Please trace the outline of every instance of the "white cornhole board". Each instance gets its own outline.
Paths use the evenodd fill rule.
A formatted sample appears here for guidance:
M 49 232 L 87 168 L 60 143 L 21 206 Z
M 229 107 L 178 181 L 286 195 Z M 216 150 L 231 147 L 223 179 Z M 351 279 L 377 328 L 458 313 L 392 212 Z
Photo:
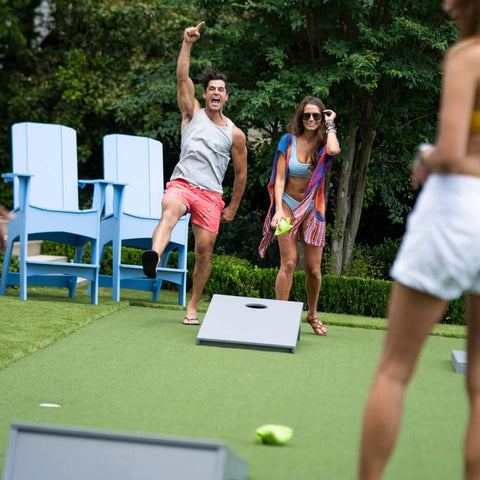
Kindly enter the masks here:
M 9 442 L 3 476 L 3 480 L 150 480 L 165 479 L 188 480 L 246 480 L 248 475 L 248 463 L 233 452 L 222 442 L 208 440 L 188 439 L 120 433 L 14 422 L 11 426 Z
M 296 302 L 233 296 L 214 294 L 197 336 L 197 345 L 203 345 L 251 349 L 295 353 L 297 341 L 300 337 L 303 303 Z
M 465 351 L 453 350 L 452 351 L 451 359 L 452 365 L 456 373 L 464 374 L 466 373 L 467 365 L 467 352 Z

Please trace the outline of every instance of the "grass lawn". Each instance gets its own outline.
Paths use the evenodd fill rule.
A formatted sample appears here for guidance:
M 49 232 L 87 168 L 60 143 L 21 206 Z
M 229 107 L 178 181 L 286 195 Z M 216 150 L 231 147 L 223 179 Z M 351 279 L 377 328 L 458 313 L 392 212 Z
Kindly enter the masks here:
M 17 299 L 18 291 L 11 289 L 6 297 L 0 297 L 0 457 L 0 471 L 3 467 L 11 420 L 94 429 L 222 440 L 249 463 L 249 480 L 355 479 L 361 421 L 365 400 L 383 340 L 385 320 L 326 314 L 321 318 L 329 327 L 328 337 L 313 336 L 310 326 L 302 323 L 302 334 L 295 354 L 224 348 L 195 345 L 198 328 L 181 326 L 184 311 L 176 305 L 176 293 L 163 291 L 159 304 L 151 304 L 146 293 L 127 291 L 119 304 L 110 301 L 110 290 L 101 291 L 99 306 L 91 306 L 83 289 L 75 300 L 64 299 L 63 292 L 52 289 L 31 290 L 27 303 Z M 451 349 L 464 349 L 465 327 L 439 326 L 429 339 L 408 394 L 403 427 L 397 448 L 385 476 L 386 479 L 449 479 L 462 477 L 461 453 L 467 405 L 463 376 L 455 373 L 450 362 Z M 254 440 L 254 428 L 266 423 L 278 423 L 293 427 L 295 435 L 285 447 L 258 446 Z M 60 404 L 61 408 L 41 408 L 43 402 Z M 201 310 L 205 312 L 209 304 L 206 298 Z

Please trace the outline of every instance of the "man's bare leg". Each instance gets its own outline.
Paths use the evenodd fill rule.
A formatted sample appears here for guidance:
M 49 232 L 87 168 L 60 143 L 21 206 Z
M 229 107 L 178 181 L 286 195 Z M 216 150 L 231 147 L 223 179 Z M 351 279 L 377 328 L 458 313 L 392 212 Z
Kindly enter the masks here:
M 152 235 L 152 248 L 143 253 L 142 258 L 143 267 L 145 275 L 151 278 L 156 278 L 156 271 L 161 255 L 170 241 L 171 233 L 178 221 L 187 211 L 187 207 L 179 200 L 172 198 L 167 198 L 162 201 L 162 215 L 160 220 Z
M 204 290 L 205 285 L 211 273 L 211 259 L 217 235 L 204 229 L 196 224 L 191 224 L 195 239 L 195 265 L 193 275 L 192 296 L 187 306 L 184 324 L 198 325 L 198 316 L 197 314 L 198 305 Z

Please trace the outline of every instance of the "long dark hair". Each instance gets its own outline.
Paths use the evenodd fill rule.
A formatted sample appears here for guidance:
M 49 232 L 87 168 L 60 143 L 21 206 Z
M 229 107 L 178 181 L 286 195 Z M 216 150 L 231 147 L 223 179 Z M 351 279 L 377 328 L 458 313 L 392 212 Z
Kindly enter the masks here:
M 474 36 L 480 34 L 480 2 L 477 0 L 465 0 L 457 2 L 459 3 L 458 7 L 461 12 L 461 22 L 460 26 L 461 38 L 463 39 Z
M 325 127 L 326 128 L 323 112 L 325 110 L 325 106 L 319 98 L 311 96 L 306 96 L 299 104 L 293 118 L 287 127 L 287 131 L 293 135 L 298 136 L 304 133 L 305 130 L 302 117 L 304 110 L 307 105 L 314 105 L 319 108 L 321 115 L 321 119 L 315 140 L 314 147 L 310 153 L 310 163 L 312 164 L 310 168 L 313 172 L 318 162 L 318 156 L 321 149 L 326 143 Z

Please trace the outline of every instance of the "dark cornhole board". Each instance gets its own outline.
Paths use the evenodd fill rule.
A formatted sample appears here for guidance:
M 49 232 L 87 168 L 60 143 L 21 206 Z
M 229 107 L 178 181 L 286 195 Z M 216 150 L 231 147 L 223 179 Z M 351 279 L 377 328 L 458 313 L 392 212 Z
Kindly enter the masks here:
M 248 463 L 232 452 L 224 443 L 215 441 L 172 438 L 167 437 L 96 431 L 90 431 L 76 428 L 29 424 L 14 422 L 11 426 L 9 442 L 3 476 L 3 480 L 157 480 L 247 480 Z
M 300 337 L 303 303 L 296 302 L 233 296 L 214 294 L 197 336 L 197 345 L 204 345 L 295 353 L 297 341 Z

